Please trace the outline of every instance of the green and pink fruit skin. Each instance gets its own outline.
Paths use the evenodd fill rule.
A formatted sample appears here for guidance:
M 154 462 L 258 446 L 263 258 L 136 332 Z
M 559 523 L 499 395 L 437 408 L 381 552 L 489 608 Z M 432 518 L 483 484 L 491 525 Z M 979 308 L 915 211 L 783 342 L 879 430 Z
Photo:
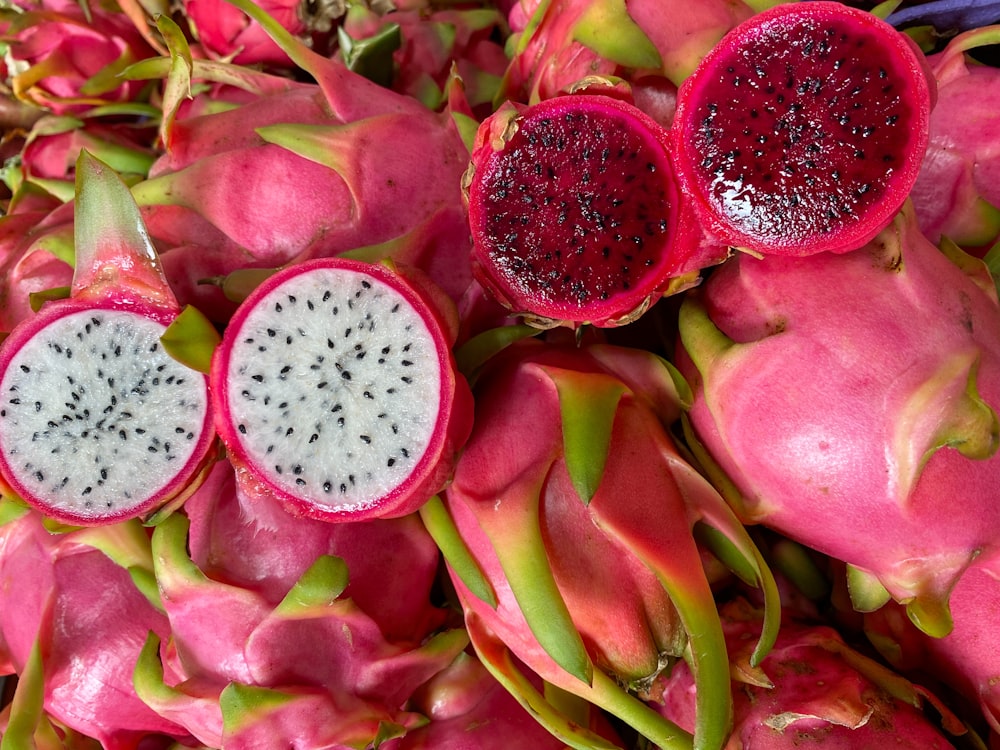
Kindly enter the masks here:
M 1000 524 L 1000 456 L 996 455 L 1000 401 L 1000 317 L 995 288 L 983 264 L 970 256 L 948 258 L 921 234 L 908 207 L 871 243 L 853 252 L 796 258 L 739 256 L 723 267 L 681 305 L 677 363 L 695 391 L 688 417 L 705 457 L 744 523 L 765 525 L 872 576 L 926 630 L 939 635 L 948 631 L 947 595 L 976 556 L 996 549 Z
M 975 559 L 952 590 L 950 600 L 954 629 L 944 637 L 932 638 L 914 627 L 900 606 L 892 604 L 864 616 L 864 632 L 889 662 L 902 671 L 930 674 L 955 691 L 973 707 L 981 712 L 994 741 L 1000 738 L 1000 664 L 994 647 L 1000 627 L 1000 557 L 994 554 Z
M 911 39 L 872 14 L 837 2 L 781 3 L 745 20 L 724 35 L 680 86 L 671 130 L 678 181 L 709 233 L 719 241 L 753 253 L 798 256 L 822 252 L 848 252 L 873 239 L 890 222 L 905 201 L 919 171 L 928 140 L 928 122 L 935 96 L 934 81 L 923 54 Z M 854 40 L 882 51 L 891 85 L 878 91 L 877 73 L 864 69 L 867 87 L 847 88 L 840 64 L 866 66 L 865 51 L 855 52 Z M 843 28 L 856 37 L 846 46 L 813 56 L 798 51 L 820 47 L 815 30 Z M 883 121 L 876 118 L 870 133 L 862 134 L 853 110 L 882 112 L 882 108 L 894 113 Z M 775 121 L 754 138 L 748 125 L 773 117 Z M 814 107 L 809 87 L 814 87 L 815 100 L 825 99 L 820 107 Z M 861 98 L 875 91 L 869 101 L 851 101 L 858 91 Z M 801 65 L 811 66 L 816 58 L 823 63 L 800 73 Z M 815 179 L 830 181 L 821 190 L 814 186 Z M 830 227 L 819 230 L 828 213 L 832 220 Z M 718 110 L 724 125 L 711 125 Z M 767 76 L 765 87 L 756 82 L 759 75 Z M 906 125 L 892 130 L 901 117 Z M 743 108 L 749 108 L 750 116 L 743 120 Z M 773 210 L 774 196 L 783 201 Z M 760 175 L 762 163 L 771 171 Z M 783 50 L 781 58 L 769 51 Z M 848 155 L 848 144 L 858 150 Z M 865 197 L 877 193 L 877 202 Z
M 721 604 L 720 611 L 733 665 L 733 691 L 735 707 L 735 726 L 725 750 L 790 750 L 803 747 L 837 750 L 879 750 L 887 746 L 917 750 L 943 750 L 955 747 L 942 729 L 920 710 L 922 691 L 850 647 L 836 630 L 828 626 L 785 619 L 774 647 L 757 668 L 749 666 L 747 644 L 759 634 L 760 622 L 746 601 L 735 600 Z M 666 679 L 659 710 L 681 726 L 692 727 L 694 688 L 691 671 L 682 663 Z
M 0 526 L 0 665 L 22 674 L 36 639 L 43 652 L 44 710 L 68 727 L 100 741 L 107 750 L 129 750 L 148 735 L 166 735 L 190 741 L 190 736 L 181 725 L 162 717 L 140 699 L 132 686 L 132 669 L 149 631 L 165 636 L 169 631 L 168 619 L 138 590 L 128 569 L 110 558 L 126 535 L 113 527 L 57 534 L 46 529 L 39 514 L 31 510 Z M 141 530 L 133 536 L 148 553 L 148 539 Z
M 922 231 L 935 244 L 945 237 L 979 256 L 1000 237 L 1000 146 L 993 134 L 1000 132 L 1000 69 L 975 62 L 966 50 L 994 41 L 999 33 L 996 26 L 963 33 L 953 39 L 944 51 L 929 58 L 937 83 L 937 104 L 931 114 L 928 149 L 911 195 Z
M 490 363 L 476 384 L 476 415 L 473 433 L 458 463 L 453 483 L 444 492 L 444 504 L 485 583 L 476 588 L 445 554 L 473 642 L 482 659 L 517 683 L 516 671 L 502 654 L 508 651 L 534 675 L 605 708 L 609 683 L 640 688 L 681 653 L 689 636 L 705 689 L 699 705 L 705 710 L 695 735 L 695 747 L 714 747 L 728 725 L 727 697 L 709 692 L 715 684 L 728 685 L 728 665 L 719 647 L 715 605 L 690 528 L 696 519 L 712 516 L 725 505 L 708 483 L 683 460 L 663 427 L 678 417 L 680 405 L 658 360 L 647 352 L 602 345 L 586 347 L 530 340 L 513 346 Z M 610 417 L 609 424 L 576 430 L 564 442 L 563 410 L 595 409 Z M 604 437 L 607 460 L 590 500 L 582 496 L 577 461 L 600 463 Z M 643 723 L 643 717 L 627 712 L 621 718 L 658 742 L 684 742 L 679 734 Z M 523 688 L 514 691 L 527 706 L 533 704 Z
M 566 93 L 582 80 L 592 76 L 615 77 L 627 80 L 638 106 L 663 125 L 669 125 L 673 115 L 677 86 L 689 75 L 708 51 L 732 28 L 753 14 L 753 10 L 740 0 L 716 0 L 694 3 L 680 1 L 578 2 L 571 0 L 523 0 L 512 4 L 508 15 L 514 48 L 501 90 L 508 98 L 532 103 Z
M 164 265 L 182 300 L 195 304 L 220 323 L 226 322 L 236 307 L 218 288 L 201 282 L 247 267 L 276 268 L 319 257 L 328 257 L 401 239 L 432 224 L 438 236 L 431 244 L 410 249 L 410 261 L 432 274 L 436 282 L 457 301 L 471 283 L 468 234 L 459 184 L 468 160 L 468 150 L 448 112 L 433 112 L 415 100 L 378 86 L 333 60 L 323 60 L 324 85 L 296 84 L 225 111 L 197 115 L 175 121 L 168 136 L 166 153 L 150 168 L 149 178 L 132 187 L 151 233 L 163 255 Z M 392 150 L 373 146 L 394 143 Z

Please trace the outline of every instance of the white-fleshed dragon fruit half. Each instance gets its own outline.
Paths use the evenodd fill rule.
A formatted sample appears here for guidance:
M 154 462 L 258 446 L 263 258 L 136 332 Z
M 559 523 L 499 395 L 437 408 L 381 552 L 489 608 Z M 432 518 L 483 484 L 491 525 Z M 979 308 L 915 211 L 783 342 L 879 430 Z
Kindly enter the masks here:
M 463 377 L 457 373 L 451 351 L 457 325 L 443 317 L 447 298 L 413 270 L 402 272 L 386 265 L 333 258 L 303 262 L 282 270 L 257 287 L 233 316 L 212 364 L 212 392 L 217 405 L 219 433 L 251 494 L 262 491 L 271 493 L 297 514 L 334 521 L 404 515 L 415 510 L 448 481 L 456 452 L 471 430 L 471 394 Z
M 161 339 L 182 311 L 166 281 L 136 205 L 118 174 L 84 151 L 78 160 L 74 226 L 76 265 L 69 298 L 48 302 L 36 316 L 21 321 L 4 341 L 0 356 L 0 473 L 18 495 L 48 516 L 69 524 L 101 524 L 144 515 L 187 490 L 198 477 L 214 439 L 207 376 L 172 357 Z
M 911 618 L 928 633 L 941 636 L 951 628 L 947 605 L 949 593 L 973 558 L 996 548 L 1000 535 L 1000 464 L 997 411 L 1000 407 L 1000 316 L 995 287 L 983 263 L 966 255 L 945 256 L 921 234 L 908 206 L 875 240 L 854 252 L 793 258 L 739 256 L 718 271 L 680 307 L 678 364 L 696 392 L 689 418 L 707 466 L 714 466 L 743 522 L 765 524 L 803 544 L 849 564 L 852 598 L 859 609 L 875 609 L 891 597 L 906 605 Z

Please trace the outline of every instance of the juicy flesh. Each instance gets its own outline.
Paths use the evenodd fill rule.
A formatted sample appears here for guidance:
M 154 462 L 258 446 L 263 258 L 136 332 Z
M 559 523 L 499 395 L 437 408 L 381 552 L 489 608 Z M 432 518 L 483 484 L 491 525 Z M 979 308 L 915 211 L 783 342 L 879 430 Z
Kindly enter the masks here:
M 655 139 L 623 113 L 583 110 L 524 118 L 511 140 L 482 167 L 479 188 L 485 216 L 477 240 L 485 245 L 493 278 L 515 300 L 530 300 L 528 309 L 545 314 L 562 311 L 597 311 L 620 295 L 642 286 L 644 276 L 663 263 L 670 223 L 669 167 L 664 150 Z
M 759 28 L 755 38 L 739 48 L 739 54 L 730 55 L 712 71 L 713 79 L 701 87 L 691 121 L 690 142 L 708 201 L 745 234 L 779 245 L 792 244 L 862 222 L 866 209 L 882 200 L 894 175 L 901 167 L 914 116 L 905 94 L 906 76 L 900 74 L 895 52 L 870 35 L 808 19 L 791 28 L 779 19 Z
M 399 291 L 371 277 L 343 269 L 316 269 L 291 278 L 271 291 L 246 317 L 235 336 L 227 372 L 228 403 L 237 437 L 257 471 L 285 492 L 313 503 L 335 509 L 364 508 L 404 484 L 418 464 L 432 438 L 440 406 L 440 364 L 436 341 L 420 314 Z
M 84 517 L 118 514 L 146 503 L 188 466 L 205 427 L 209 391 L 204 377 L 172 359 L 158 342 L 166 327 L 143 315 L 120 310 L 89 309 L 59 317 L 26 342 L 13 356 L 0 382 L 0 442 L 5 463 L 22 488 L 47 506 Z

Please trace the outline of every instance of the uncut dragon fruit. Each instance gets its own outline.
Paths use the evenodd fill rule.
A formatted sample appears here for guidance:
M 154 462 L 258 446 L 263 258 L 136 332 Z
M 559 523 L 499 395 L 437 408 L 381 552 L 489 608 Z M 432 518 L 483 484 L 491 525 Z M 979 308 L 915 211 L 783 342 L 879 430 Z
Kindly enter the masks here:
M 215 437 L 206 376 L 170 356 L 162 338 L 182 312 L 165 279 L 134 202 L 119 177 L 87 152 L 81 152 L 76 169 L 77 189 L 74 226 L 76 264 L 69 298 L 52 301 L 13 329 L 0 350 L 0 474 L 23 499 L 49 517 L 70 524 L 102 524 L 147 514 L 190 489 L 202 470 Z
M 132 686 L 132 671 L 149 631 L 164 635 L 169 631 L 167 620 L 158 605 L 152 580 L 152 560 L 148 535 L 135 521 L 56 535 L 45 528 L 41 515 L 25 509 L 19 517 L 0 525 L 0 664 L 9 664 L 19 676 L 18 690 L 31 692 L 23 698 L 69 728 L 101 742 L 104 750 L 132 750 L 140 740 L 156 734 L 189 740 L 189 735 L 180 725 L 162 717 L 140 700 Z
M 581 2 L 570 0 L 518 0 L 510 8 L 509 21 L 512 28 L 511 57 L 500 92 L 505 97 L 534 103 L 565 93 L 592 76 L 615 77 L 628 81 L 638 106 L 663 125 L 668 125 L 673 113 L 677 87 L 726 32 L 755 13 L 750 4 L 737 0 L 707 0 L 697 3 L 657 0 Z
M 1000 69 L 978 63 L 967 54 L 970 49 L 996 42 L 1000 35 L 1000 27 L 994 26 L 966 32 L 954 38 L 943 52 L 931 58 L 932 69 L 937 81 L 938 103 L 931 115 L 928 149 L 911 194 L 921 230 L 936 244 L 943 236 L 967 249 L 989 247 L 1000 235 L 1000 147 L 992 135 L 1000 130 Z
M 775 646 L 758 666 L 749 663 L 749 646 L 761 631 L 760 613 L 742 599 L 725 602 L 720 611 L 734 669 L 735 730 L 726 746 L 728 750 L 789 750 L 805 746 L 847 750 L 879 750 L 887 746 L 917 750 L 954 748 L 946 733 L 922 713 L 925 691 L 850 647 L 834 628 L 784 619 Z M 670 719 L 687 728 L 693 727 L 695 686 L 687 664 L 681 664 L 666 678 L 659 710 Z M 946 714 L 949 728 L 961 732 L 952 715 Z
M 900 606 L 892 603 L 864 616 L 864 632 L 886 659 L 901 671 L 930 674 L 965 698 L 973 708 L 980 710 L 995 744 L 1000 738 L 1000 663 L 993 645 L 997 640 L 1000 608 L 1000 562 L 995 553 L 976 558 L 953 588 L 949 599 L 954 627 L 950 633 L 940 638 L 929 637 L 918 629 L 907 619 Z
M 485 365 L 476 384 L 476 426 L 441 505 L 434 500 L 420 512 L 442 549 L 463 607 L 471 640 L 484 664 L 557 736 L 600 748 L 615 747 L 572 723 L 547 701 L 514 659 L 547 682 L 602 707 L 662 748 L 720 748 L 730 728 L 729 667 L 713 598 L 691 527 L 713 528 L 740 560 L 747 579 L 761 585 L 770 604 L 775 604 L 774 582 L 743 530 L 713 488 L 682 459 L 664 426 L 676 418 L 681 405 L 664 362 L 648 352 L 613 346 L 527 341 L 512 346 Z M 685 654 L 698 675 L 698 720 L 692 736 L 658 716 L 636 696 L 647 696 L 658 674 Z M 764 632 L 754 658 L 759 661 L 774 633 Z
M 248 494 L 272 494 L 293 513 L 334 522 L 403 516 L 414 511 L 449 481 L 456 455 L 471 431 L 472 400 L 467 383 L 458 372 L 451 352 L 458 326 L 451 301 L 425 278 L 402 268 L 338 258 L 322 258 L 289 266 L 257 287 L 235 313 L 212 360 L 212 389 L 218 430 Z
M 152 538 L 157 583 L 170 626 L 169 640 L 149 639 L 136 667 L 136 692 L 157 712 L 176 721 L 209 747 L 240 747 L 245 738 L 284 727 L 282 735 L 310 747 L 321 736 L 334 745 L 365 746 L 389 726 L 399 733 L 424 723 L 420 715 L 402 708 L 417 688 L 451 663 L 469 642 L 463 630 L 438 630 L 443 618 L 429 603 L 438 558 L 432 542 L 415 518 L 352 524 L 349 533 L 332 531 L 339 526 L 295 518 L 260 501 L 240 499 L 230 464 L 221 461 L 192 500 L 191 519 L 177 512 L 157 525 Z M 255 550 L 260 539 L 261 558 L 244 562 L 230 554 Z M 189 556 L 187 544 L 207 561 L 200 566 Z M 399 593 L 402 601 L 383 601 L 385 593 Z M 288 549 L 301 536 L 302 548 Z
M 584 93 L 558 97 L 529 106 L 506 103 L 479 126 L 472 152 L 472 160 L 463 181 L 473 241 L 473 271 L 477 279 L 500 303 L 531 324 L 612 327 L 632 322 L 664 295 L 680 291 L 696 283 L 701 268 L 723 261 L 729 251 L 725 246 L 705 244 L 679 194 L 670 157 L 667 131 L 629 102 L 600 93 Z
M 68 0 L 19 0 L 0 9 L 0 37 L 4 41 L 12 91 L 18 99 L 58 114 L 81 113 L 101 104 L 140 101 L 142 83 L 126 80 L 118 76 L 129 64 L 153 54 L 152 49 L 128 16 L 114 3 L 84 7 Z
M 691 199 L 708 230 L 729 245 L 760 254 L 804 255 L 823 251 L 846 252 L 865 244 L 890 222 L 903 203 L 916 178 L 926 149 L 933 87 L 922 53 L 909 38 L 872 14 L 836 2 L 784 3 L 742 22 L 718 43 L 679 88 L 676 114 L 671 131 L 678 179 L 683 193 Z
M 235 4 L 261 25 L 317 84 L 305 84 L 272 77 L 272 88 L 242 106 L 170 121 L 164 131 L 166 152 L 150 169 L 150 177 L 132 187 L 151 234 L 161 248 L 168 276 L 183 301 L 194 303 L 216 321 L 225 323 L 235 306 L 218 287 L 200 282 L 250 267 L 273 268 L 350 251 L 391 253 L 403 244 L 397 259 L 423 268 L 456 300 L 471 283 L 468 231 L 460 193 L 460 179 L 469 154 L 450 112 L 434 113 L 416 101 L 381 87 L 306 48 L 252 3 L 234 0 Z M 208 79 L 223 69 L 194 67 Z
M 1000 311 L 993 281 L 980 261 L 965 255 L 945 256 L 921 234 L 908 207 L 874 241 L 854 252 L 795 258 L 740 256 L 721 268 L 680 307 L 678 364 L 696 392 L 688 417 L 707 465 L 715 465 L 717 478 L 743 522 L 764 524 L 803 544 L 850 564 L 852 597 L 858 609 L 874 609 L 892 596 L 926 632 L 942 636 L 951 628 L 947 596 L 975 557 L 996 550 L 1000 520 L 1000 465 L 997 411 L 1000 406 Z

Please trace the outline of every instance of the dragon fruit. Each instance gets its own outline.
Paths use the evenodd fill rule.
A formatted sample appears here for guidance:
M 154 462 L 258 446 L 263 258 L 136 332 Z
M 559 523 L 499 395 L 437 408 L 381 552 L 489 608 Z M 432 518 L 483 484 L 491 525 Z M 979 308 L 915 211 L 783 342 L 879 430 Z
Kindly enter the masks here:
M 501 96 L 519 101 L 536 102 L 564 94 L 591 76 L 616 77 L 629 82 L 637 105 L 665 127 L 672 120 L 676 89 L 726 32 L 755 13 L 750 4 L 737 0 L 705 0 L 697 3 L 657 0 L 581 2 L 569 0 L 518 0 L 509 10 L 511 59 L 502 83 Z
M 324 717 L 325 732 L 336 730 L 343 745 L 356 741 L 357 733 L 369 733 L 361 747 L 378 735 L 380 723 L 409 727 L 422 723 L 420 716 L 401 708 L 415 690 L 454 659 L 468 643 L 464 630 L 430 631 L 439 622 L 418 611 L 428 609 L 433 566 L 428 570 L 428 538 L 415 519 L 355 525 L 355 541 L 342 534 L 325 534 L 328 552 L 306 560 L 305 554 L 283 562 L 288 569 L 270 573 L 272 580 L 240 582 L 244 574 L 238 563 L 231 573 L 219 559 L 213 564 L 211 577 L 190 559 L 186 546 L 189 538 L 200 547 L 209 528 L 189 537 L 190 520 L 176 512 L 157 525 L 152 538 L 157 583 L 170 626 L 169 642 L 149 639 L 136 667 L 136 692 L 161 715 L 171 717 L 209 747 L 229 746 L 226 736 L 233 732 L 263 732 L 270 722 L 284 722 L 286 735 L 304 741 L 321 727 L 315 712 Z M 377 621 L 358 605 L 374 601 L 384 582 L 389 587 L 410 585 L 406 598 L 414 619 L 405 635 L 388 636 Z M 317 525 L 274 510 L 267 514 L 283 526 L 273 531 L 256 524 L 244 524 L 240 530 L 246 546 L 255 533 L 267 538 L 276 533 L 287 539 L 302 529 L 308 548 L 323 535 Z M 218 492 L 225 498 L 219 504 L 230 515 L 237 500 L 231 467 L 220 461 L 208 483 L 191 500 L 200 504 Z M 240 695 L 274 696 L 285 718 L 248 714 L 231 703 Z M 357 554 L 356 547 L 392 541 L 401 542 L 395 551 L 418 553 L 403 566 L 399 558 L 388 562 L 388 551 L 373 551 L 370 561 Z M 290 579 L 299 568 L 303 572 L 276 598 L 277 578 Z M 380 603 L 374 609 L 383 619 L 393 603 Z M 351 568 L 336 553 L 341 547 L 352 555 Z M 192 515 L 200 525 L 206 522 L 201 509 Z M 394 575 L 402 579 L 398 584 L 387 581 Z M 260 502 L 241 506 L 256 510 Z M 356 593 L 346 597 L 347 585 Z
M 888 746 L 924 750 L 954 748 L 945 733 L 921 712 L 925 691 L 847 645 L 836 629 L 784 619 L 775 646 L 758 666 L 749 664 L 749 646 L 761 631 L 760 614 L 744 600 L 737 599 L 724 604 L 720 610 L 734 668 L 735 729 L 726 747 L 730 750 L 775 750 L 812 746 L 850 750 L 876 750 Z M 680 664 L 667 678 L 659 708 L 669 718 L 682 726 L 693 727 L 695 684 L 687 664 Z M 949 726 L 959 732 L 957 721 L 949 712 L 945 718 Z
M 69 299 L 50 302 L 35 316 L 21 322 L 4 341 L 0 356 L 0 385 L 5 399 L 0 412 L 0 468 L 5 480 L 23 499 L 54 519 L 73 524 L 101 524 L 146 514 L 189 489 L 202 467 L 214 440 L 207 377 L 169 356 L 161 339 L 180 313 L 127 188 L 113 171 L 84 151 L 78 160 L 75 232 L 76 265 Z
M 79 4 L 62 0 L 29 1 L 5 6 L 0 12 L 0 32 L 5 42 L 12 91 L 18 99 L 58 114 L 81 113 L 99 105 L 115 102 L 134 102 L 142 100 L 141 83 L 125 80 L 117 76 L 128 64 L 151 55 L 153 51 L 131 20 L 113 4 L 83 8 Z
M 976 558 L 953 588 L 949 599 L 955 628 L 947 635 L 940 638 L 929 637 L 914 626 L 902 612 L 902 608 L 892 603 L 864 616 L 864 629 L 867 636 L 892 665 L 901 670 L 933 675 L 967 700 L 974 709 L 979 709 L 991 733 L 1000 739 L 1000 667 L 993 644 L 997 634 L 997 614 L 1000 610 L 1000 567 L 996 553 Z
M 425 254 L 424 270 L 433 271 L 435 281 L 457 300 L 471 282 L 468 230 L 461 202 L 460 179 L 468 161 L 468 150 L 450 112 L 433 112 L 411 98 L 380 87 L 333 61 L 310 51 L 251 2 L 233 1 L 263 27 L 316 84 L 274 83 L 269 92 L 240 107 L 184 119 L 173 119 L 165 130 L 166 153 L 151 167 L 149 178 L 133 186 L 133 193 L 163 254 L 172 285 L 193 295 L 184 299 L 202 308 L 214 307 L 224 323 L 233 308 L 218 288 L 198 282 L 248 267 L 275 268 L 319 257 L 327 257 L 404 238 L 442 215 L 449 232 Z M 225 73 L 232 81 L 231 69 L 203 68 L 205 76 Z M 371 146 L 393 142 L 392 149 Z
M 48 715 L 76 731 L 100 741 L 107 750 L 128 750 L 146 735 L 161 734 L 184 740 L 190 737 L 181 726 L 163 718 L 142 702 L 132 688 L 132 671 L 149 631 L 165 635 L 169 629 L 166 618 L 156 605 L 155 587 L 143 586 L 151 601 L 135 583 L 152 580 L 152 562 L 148 535 L 134 522 L 58 534 L 47 531 L 39 514 L 25 510 L 19 517 L 0 526 L 0 644 L 8 651 L 6 655 L 21 677 L 18 689 L 41 690 L 38 697 Z
M 694 284 L 701 268 L 721 261 L 727 254 L 726 247 L 703 247 L 690 239 L 693 229 L 682 212 L 667 144 L 667 131 L 631 104 L 613 97 L 587 93 L 557 97 L 529 107 L 508 103 L 480 125 L 464 182 L 473 242 L 473 270 L 477 278 L 502 304 L 540 325 L 589 323 L 601 327 L 623 325 L 639 317 L 662 295 Z
M 967 54 L 970 49 L 995 42 L 1000 36 L 1000 27 L 995 26 L 966 32 L 954 38 L 943 52 L 930 59 L 937 83 L 938 103 L 930 117 L 928 149 L 911 194 L 921 230 L 936 245 L 943 236 L 967 249 L 989 247 L 1000 235 L 1000 149 L 991 135 L 1000 129 L 1000 73 L 997 68 L 978 64 Z
M 679 89 L 676 115 L 672 129 L 678 179 L 710 230 L 731 245 L 759 253 L 802 255 L 824 251 L 847 252 L 867 243 L 893 219 L 916 179 L 927 144 L 932 87 L 923 57 L 911 40 L 872 14 L 834 2 L 783 3 L 740 24 L 723 38 Z
M 256 288 L 234 315 L 212 362 L 212 390 L 218 416 L 217 429 L 250 494 L 271 493 L 295 513 L 330 521 L 352 521 L 409 514 L 446 484 L 456 455 L 471 430 L 471 395 L 450 354 L 458 324 L 447 325 L 440 304 L 451 304 L 440 291 L 432 299 L 430 282 L 408 271 L 402 273 L 384 265 L 334 258 L 299 263 L 278 273 Z
M 774 604 L 773 579 L 717 492 L 681 458 L 663 425 L 674 420 L 681 406 L 664 362 L 647 352 L 606 345 L 577 346 L 529 340 L 513 345 L 488 363 L 476 383 L 476 426 L 441 505 L 433 501 L 420 511 L 442 548 L 465 612 L 470 638 L 484 664 L 560 738 L 588 734 L 559 715 L 513 662 L 514 657 L 545 681 L 610 711 L 660 748 L 719 748 L 729 730 L 728 663 L 711 591 L 691 527 L 713 526 L 742 559 L 749 579 L 760 583 Z M 647 692 L 657 675 L 685 652 L 692 658 L 699 682 L 698 723 L 693 737 L 658 717 L 635 696 Z M 763 634 L 755 658 L 765 652 L 772 633 Z
M 689 419 L 707 466 L 712 465 L 743 522 L 765 524 L 799 542 L 850 565 L 852 594 L 858 608 L 876 608 L 892 595 L 924 631 L 941 636 L 950 629 L 947 596 L 973 558 L 997 548 L 1000 513 L 995 500 L 1000 489 L 997 409 L 1000 405 L 1000 318 L 995 287 L 983 264 L 968 256 L 943 254 L 920 233 L 909 206 L 874 241 L 854 252 L 796 258 L 740 256 L 720 269 L 680 307 L 678 364 L 696 392 Z M 964 498 L 959 513 L 952 498 Z

